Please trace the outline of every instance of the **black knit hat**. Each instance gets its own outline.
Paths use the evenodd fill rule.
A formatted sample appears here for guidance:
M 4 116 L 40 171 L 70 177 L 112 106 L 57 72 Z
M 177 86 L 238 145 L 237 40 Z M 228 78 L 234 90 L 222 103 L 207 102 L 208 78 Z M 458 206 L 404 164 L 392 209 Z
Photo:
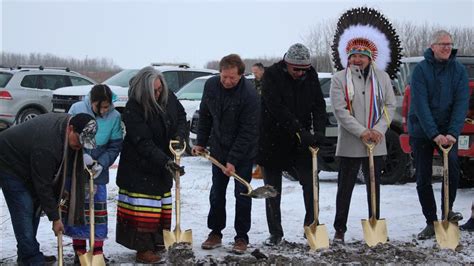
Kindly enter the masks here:
M 84 113 L 80 113 L 73 116 L 70 120 L 69 124 L 73 126 L 75 132 L 79 133 L 79 139 L 84 148 L 89 149 L 94 149 L 96 146 L 95 137 L 97 130 L 97 123 L 95 119 L 91 115 Z

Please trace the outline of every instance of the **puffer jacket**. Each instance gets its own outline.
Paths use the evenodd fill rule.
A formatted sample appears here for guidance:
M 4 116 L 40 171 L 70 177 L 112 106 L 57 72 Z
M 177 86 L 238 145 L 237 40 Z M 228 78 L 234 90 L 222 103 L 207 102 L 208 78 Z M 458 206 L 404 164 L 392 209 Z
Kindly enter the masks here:
M 93 180 L 95 184 L 107 184 L 109 181 L 109 168 L 114 162 L 118 156 L 122 148 L 123 137 L 123 133 L 121 125 L 121 117 L 119 112 L 114 107 L 112 103 L 109 110 L 109 111 L 101 117 L 94 114 L 90 101 L 90 95 L 87 95 L 83 101 L 75 103 L 71 106 L 69 113 L 73 115 L 80 113 L 87 113 L 96 118 L 98 126 L 98 130 L 95 138 L 97 147 L 94 149 L 84 149 L 84 152 L 88 154 L 101 165 L 103 169 L 99 176 Z
M 467 72 L 464 66 L 456 60 L 457 49 L 453 49 L 450 58 L 445 62 L 440 62 L 435 60 L 433 52 L 429 47 L 424 54 L 425 59 L 416 66 L 413 72 L 411 80 L 411 99 L 408 120 L 408 130 L 411 137 L 433 139 L 440 134 L 444 135 L 449 134 L 456 138 L 458 137 L 463 126 L 465 117 L 468 110 L 469 92 Z

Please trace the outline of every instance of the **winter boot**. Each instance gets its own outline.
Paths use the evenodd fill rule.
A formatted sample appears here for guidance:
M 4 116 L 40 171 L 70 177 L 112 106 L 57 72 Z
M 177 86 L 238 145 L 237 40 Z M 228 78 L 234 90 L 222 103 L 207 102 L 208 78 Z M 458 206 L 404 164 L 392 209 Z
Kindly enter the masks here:
M 264 245 L 269 246 L 275 246 L 280 244 L 282 240 L 282 237 L 280 236 L 274 235 L 270 235 L 270 237 L 269 237 L 264 241 Z
M 432 224 L 428 224 L 418 235 L 418 240 L 424 240 L 432 238 L 435 236 L 434 225 Z
M 207 249 L 207 250 L 216 248 L 221 247 L 222 243 L 222 237 L 219 235 L 211 232 L 206 240 L 201 244 L 202 249 Z

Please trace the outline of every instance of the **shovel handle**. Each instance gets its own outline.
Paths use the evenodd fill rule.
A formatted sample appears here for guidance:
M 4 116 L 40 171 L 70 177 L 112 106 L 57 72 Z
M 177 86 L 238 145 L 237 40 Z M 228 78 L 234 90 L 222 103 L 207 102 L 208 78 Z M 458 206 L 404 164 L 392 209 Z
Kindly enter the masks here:
M 311 153 L 312 157 L 312 168 L 313 188 L 313 198 L 314 218 L 315 224 L 319 224 L 319 186 L 318 173 L 317 154 L 319 150 L 319 148 L 317 147 L 313 147 L 309 146 L 308 148 Z
M 176 230 L 180 230 L 180 173 L 178 169 L 175 173 L 175 203 L 176 225 Z M 185 151 L 186 147 L 186 143 L 184 142 L 183 148 L 179 149 L 175 149 L 174 146 L 181 143 L 177 140 L 170 140 L 169 147 L 170 151 L 174 154 L 176 164 L 180 165 L 180 160 L 181 156 Z
M 63 266 L 63 245 L 62 236 L 62 232 L 59 232 L 57 236 L 58 252 L 58 266 Z
M 375 222 L 377 215 L 376 192 L 375 176 L 374 159 L 374 151 L 376 144 L 372 142 L 371 143 L 364 141 L 363 141 L 367 148 L 369 160 L 369 171 L 371 202 L 371 209 L 372 211 L 370 219 Z
M 453 146 L 451 143 L 450 145 L 449 145 L 445 147 L 442 145 L 438 145 L 443 154 L 443 180 L 444 200 L 444 208 L 443 212 L 444 216 L 444 220 L 448 220 L 447 215 L 448 217 L 449 209 L 449 164 L 448 155 Z
M 208 150 L 204 150 L 203 152 L 198 153 L 198 155 L 203 157 L 207 159 L 217 166 L 223 171 L 227 168 L 223 165 L 217 160 L 211 156 Z M 244 179 L 238 175 L 234 172 L 231 175 L 239 182 L 247 187 L 248 191 L 248 193 L 246 194 L 242 194 L 249 196 L 253 190 L 253 189 L 249 183 Z
M 90 234 L 90 252 L 93 252 L 94 248 L 95 234 L 95 223 L 94 202 L 94 172 L 86 166 L 85 167 L 85 168 L 89 174 L 90 177 L 89 182 L 89 214 Z M 97 161 L 93 160 L 94 164 Z

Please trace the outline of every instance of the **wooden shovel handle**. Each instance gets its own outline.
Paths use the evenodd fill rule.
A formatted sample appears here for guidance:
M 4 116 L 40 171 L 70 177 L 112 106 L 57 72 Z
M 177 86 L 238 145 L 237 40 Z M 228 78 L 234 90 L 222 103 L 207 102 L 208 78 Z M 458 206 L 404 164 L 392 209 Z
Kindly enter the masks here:
M 449 206 L 449 164 L 448 155 L 453 146 L 452 144 L 451 144 L 446 147 L 443 147 L 443 145 L 439 145 L 439 147 L 443 154 L 443 180 L 444 200 L 444 207 L 443 212 L 444 220 L 446 221 L 448 220 Z

